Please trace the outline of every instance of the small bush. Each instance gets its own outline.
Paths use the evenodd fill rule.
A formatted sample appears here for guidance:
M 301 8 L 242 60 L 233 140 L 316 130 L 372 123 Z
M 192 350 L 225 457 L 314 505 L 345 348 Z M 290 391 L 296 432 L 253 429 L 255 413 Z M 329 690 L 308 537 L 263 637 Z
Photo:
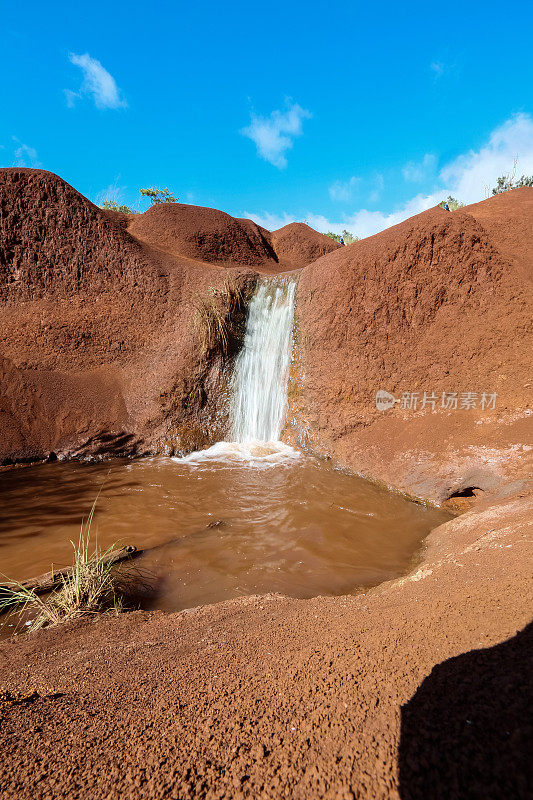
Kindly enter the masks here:
M 533 187 L 533 176 L 527 176 L 523 175 L 518 179 L 514 179 L 514 174 L 507 174 L 509 175 L 500 176 L 497 180 L 497 185 L 492 190 L 492 196 L 497 195 L 511 190 L 516 188 L 527 187 Z
M 354 234 L 346 230 L 343 230 L 342 234 L 336 234 L 332 232 L 325 233 L 325 235 L 337 242 L 340 242 L 341 237 L 347 246 L 348 245 L 360 240 L 360 238 Z
M 455 198 L 451 196 L 448 196 L 447 200 L 444 200 L 439 203 L 439 206 L 443 209 L 447 201 L 449 208 L 450 212 L 458 209 L 464 207 L 464 203 L 460 202 Z
M 150 198 L 151 204 L 172 203 L 177 203 L 179 199 L 173 196 L 168 188 L 161 189 L 154 187 L 140 188 L 140 195 Z
M 104 210 L 108 210 L 120 212 L 126 214 L 133 214 L 137 213 L 130 207 L 126 205 L 120 205 L 114 201 L 110 200 L 105 200 L 100 207 Z

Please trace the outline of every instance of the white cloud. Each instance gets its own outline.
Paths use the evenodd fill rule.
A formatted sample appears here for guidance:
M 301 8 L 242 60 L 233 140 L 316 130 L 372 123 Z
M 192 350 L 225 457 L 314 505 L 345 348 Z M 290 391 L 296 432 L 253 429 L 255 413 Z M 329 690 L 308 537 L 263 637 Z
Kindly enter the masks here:
M 301 222 L 305 220 L 295 218 L 294 216 L 290 215 L 285 212 L 281 215 L 272 214 L 268 212 L 263 212 L 259 214 L 247 212 L 245 211 L 242 216 L 245 218 L 250 219 L 260 226 L 265 228 L 270 231 L 276 230 L 292 222 L 300 221 Z
M 515 115 L 493 131 L 487 144 L 478 151 L 472 150 L 456 159 L 441 170 L 440 175 L 442 185 L 451 189 L 451 193 L 465 203 L 472 203 L 484 198 L 486 188 L 494 186 L 498 177 L 512 171 L 514 160 L 518 158 L 517 169 L 518 177 L 522 174 L 533 175 L 533 119 L 529 114 L 521 113 Z
M 81 68 L 83 75 L 83 82 L 79 93 L 69 90 L 65 90 L 67 105 L 73 107 L 77 98 L 85 94 L 92 95 L 95 105 L 99 108 L 106 108 L 115 109 L 127 107 L 127 102 L 122 98 L 114 78 L 102 65 L 99 61 L 93 58 L 87 53 L 80 55 L 72 53 L 68 56 L 72 64 Z
M 311 118 L 311 113 L 297 104 L 291 103 L 284 112 L 277 110 L 273 111 L 269 117 L 262 117 L 251 113 L 251 124 L 240 131 L 241 134 L 251 139 L 256 145 L 259 156 L 280 169 L 285 168 L 287 164 L 286 151 L 292 148 L 294 138 L 302 134 L 302 120 Z
M 350 214 L 344 214 L 340 220 L 328 220 L 325 216 L 308 213 L 305 220 L 310 226 L 322 232 L 332 231 L 339 234 L 346 228 L 361 237 L 370 236 L 434 206 L 450 194 L 466 204 L 482 201 L 488 194 L 489 189 L 496 184 L 497 178 L 512 171 L 514 160 L 518 158 L 517 177 L 523 174 L 533 175 L 533 119 L 529 114 L 522 113 L 513 116 L 492 132 L 486 145 L 476 151 L 472 150 L 456 158 L 441 169 L 436 180 L 427 192 L 421 192 L 396 209 L 387 212 L 362 209 Z M 272 215 L 263 215 L 261 224 L 271 230 L 295 219 L 284 212 L 281 217 Z M 272 228 L 269 221 L 275 221 L 276 225 Z M 248 213 L 249 218 L 260 219 Z
M 68 108 L 73 108 L 77 99 L 81 98 L 82 94 L 66 89 L 65 88 L 64 92 L 66 99 Z
M 392 212 L 373 211 L 362 209 L 347 217 L 344 222 L 336 224 L 332 230 L 339 233 L 341 226 L 348 229 L 362 238 L 372 235 L 401 222 L 438 204 L 448 194 L 441 192 L 431 194 L 420 194 L 412 198 L 400 208 Z
M 403 167 L 402 172 L 404 179 L 408 182 L 419 183 L 423 182 L 434 174 L 437 164 L 437 160 L 435 156 L 431 154 L 425 154 L 421 162 L 409 162 Z
M 348 202 L 352 197 L 355 190 L 361 179 L 356 176 L 352 176 L 349 180 L 344 182 L 340 181 L 337 181 L 329 187 L 329 195 L 332 200 L 342 202 Z
M 37 168 L 41 166 L 36 149 L 23 143 L 16 137 L 12 137 L 15 143 L 14 154 L 14 160 L 13 165 L 20 167 L 28 167 Z

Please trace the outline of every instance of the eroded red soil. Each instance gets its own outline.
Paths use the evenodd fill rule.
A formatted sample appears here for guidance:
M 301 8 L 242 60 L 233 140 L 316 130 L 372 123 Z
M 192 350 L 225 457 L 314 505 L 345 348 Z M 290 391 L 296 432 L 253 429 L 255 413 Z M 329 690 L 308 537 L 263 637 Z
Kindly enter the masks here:
M 439 502 L 468 486 L 486 490 L 503 480 L 530 476 L 533 445 L 532 376 L 531 372 L 533 287 L 530 278 L 533 247 L 533 190 L 526 187 L 451 213 L 436 207 L 388 230 L 319 259 L 302 271 L 297 294 L 301 361 L 293 389 L 293 437 L 335 457 L 351 467 L 410 493 Z M 377 410 L 374 397 L 381 388 L 401 400 L 403 393 L 418 396 L 417 408 L 403 408 L 401 402 L 386 411 Z M 442 409 L 442 392 L 458 394 L 458 409 Z M 461 409 L 462 393 L 475 393 L 475 408 Z M 497 395 L 494 408 L 482 407 L 482 393 Z M 424 393 L 437 400 L 422 409 Z

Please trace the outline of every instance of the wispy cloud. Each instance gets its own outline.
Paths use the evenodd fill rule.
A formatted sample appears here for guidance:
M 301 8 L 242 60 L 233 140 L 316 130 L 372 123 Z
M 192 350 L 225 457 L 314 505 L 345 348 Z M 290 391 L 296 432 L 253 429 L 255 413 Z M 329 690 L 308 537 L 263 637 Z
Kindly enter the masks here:
M 362 237 L 370 236 L 434 206 L 450 194 L 466 204 L 477 202 L 486 197 L 490 187 L 495 185 L 498 177 L 511 171 L 516 157 L 518 161 L 517 174 L 533 175 L 533 118 L 528 114 L 522 113 L 513 116 L 491 133 L 485 146 L 476 151 L 472 150 L 458 157 L 444 166 L 426 193 L 421 192 L 394 210 L 385 211 L 362 209 L 336 220 L 330 220 L 323 216 L 309 212 L 304 221 L 319 231 L 341 233 L 345 228 Z M 282 216 L 245 214 L 271 230 L 271 219 L 279 227 L 297 219 L 283 211 Z
M 87 95 L 91 95 L 97 108 L 112 109 L 127 108 L 127 102 L 123 98 L 112 75 L 105 69 L 99 61 L 93 58 L 87 53 L 80 55 L 72 53 L 69 56 L 70 63 L 81 68 L 83 75 L 83 83 L 78 93 L 66 88 L 65 93 L 68 107 L 73 107 L 77 99 Z
M 337 202 L 348 203 L 353 199 L 354 195 L 365 196 L 370 203 L 375 203 L 379 201 L 385 184 L 384 178 L 381 173 L 377 173 L 373 176 L 364 180 L 361 177 L 353 176 L 346 181 L 337 181 L 328 188 L 329 195 L 331 199 Z
M 409 162 L 403 167 L 402 172 L 405 182 L 421 183 L 434 175 L 437 164 L 437 160 L 435 156 L 431 154 L 425 154 L 421 162 Z
M 303 222 L 308 220 L 299 219 L 285 212 L 280 215 L 271 213 L 264 211 L 260 213 L 247 212 L 245 211 L 242 216 L 245 218 L 250 219 L 260 226 L 265 228 L 270 231 L 276 230 L 292 222 Z
M 455 57 L 453 53 L 448 53 L 444 59 L 435 60 L 430 63 L 429 70 L 435 82 L 437 82 L 441 79 L 456 77 L 461 73 L 461 63 Z
M 446 71 L 446 67 L 444 63 L 440 61 L 433 61 L 430 65 L 430 69 L 436 79 L 441 78 L 445 71 Z
M 370 203 L 377 203 L 381 199 L 381 195 L 383 190 L 385 186 L 385 181 L 383 176 L 380 172 L 374 177 L 373 184 L 373 188 L 370 193 L 368 198 Z
M 328 191 L 331 199 L 335 201 L 344 202 L 348 202 L 353 196 L 354 192 L 361 180 L 358 176 L 352 176 L 346 181 L 337 181 L 330 186 Z
M 123 200 L 124 194 L 127 187 L 119 185 L 120 175 L 116 175 L 114 182 L 104 189 L 97 193 L 95 200 L 95 204 L 101 206 L 106 201 L 111 201 L 120 204 Z
M 35 148 L 21 142 L 17 137 L 13 136 L 13 141 L 15 145 L 13 153 L 14 155 L 13 166 L 37 168 L 41 166 L 36 149 Z
M 269 117 L 262 117 L 252 112 L 250 125 L 242 129 L 240 133 L 249 138 L 256 144 L 258 155 L 281 170 L 287 166 L 286 151 L 293 147 L 293 139 L 303 133 L 302 126 L 303 120 L 311 118 L 311 113 L 295 103 L 288 103 L 285 111 L 274 110 Z

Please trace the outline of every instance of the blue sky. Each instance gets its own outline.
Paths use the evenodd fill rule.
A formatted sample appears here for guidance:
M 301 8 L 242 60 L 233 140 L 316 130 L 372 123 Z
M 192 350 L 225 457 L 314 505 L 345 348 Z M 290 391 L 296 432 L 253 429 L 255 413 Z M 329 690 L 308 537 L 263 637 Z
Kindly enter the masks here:
M 272 228 L 293 220 L 305 220 L 321 230 L 346 228 L 365 236 L 436 203 L 449 191 L 467 203 L 484 198 L 486 188 L 518 158 L 518 173 L 533 174 L 533 68 L 528 43 L 533 31 L 533 4 L 523 2 L 345 3 L 287 2 L 253 3 L 95 2 L 87 5 L 60 2 L 0 3 L 0 59 L 3 77 L 0 90 L 0 166 L 39 166 L 57 173 L 96 203 L 107 196 L 144 210 L 138 188 L 148 185 L 167 186 L 184 202 L 217 207 L 237 216 L 250 216 Z

